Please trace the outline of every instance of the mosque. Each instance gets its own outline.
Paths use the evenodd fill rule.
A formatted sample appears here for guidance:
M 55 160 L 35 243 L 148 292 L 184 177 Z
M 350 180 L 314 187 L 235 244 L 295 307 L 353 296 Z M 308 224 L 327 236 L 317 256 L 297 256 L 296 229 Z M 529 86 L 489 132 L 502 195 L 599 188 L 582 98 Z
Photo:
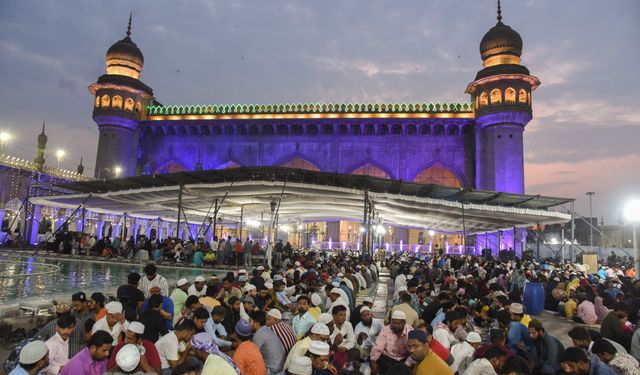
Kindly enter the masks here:
M 454 103 L 432 102 L 398 103 L 338 103 L 169 105 L 161 104 L 152 89 L 140 79 L 145 58 L 132 38 L 130 18 L 126 36 L 109 47 L 106 56 L 106 73 L 88 88 L 94 99 L 93 118 L 99 129 L 99 140 L 95 170 L 95 179 L 256 166 L 281 166 L 317 171 L 367 175 L 389 179 L 508 193 L 524 193 L 523 138 L 525 127 L 532 118 L 532 93 L 541 83 L 521 62 L 522 38 L 515 30 L 502 22 L 501 10 L 498 6 L 497 23 L 485 33 L 479 45 L 482 68 L 464 90 L 471 100 Z M 325 237 L 344 240 L 352 226 L 345 222 L 326 222 Z M 419 242 L 423 232 L 398 229 L 394 241 Z

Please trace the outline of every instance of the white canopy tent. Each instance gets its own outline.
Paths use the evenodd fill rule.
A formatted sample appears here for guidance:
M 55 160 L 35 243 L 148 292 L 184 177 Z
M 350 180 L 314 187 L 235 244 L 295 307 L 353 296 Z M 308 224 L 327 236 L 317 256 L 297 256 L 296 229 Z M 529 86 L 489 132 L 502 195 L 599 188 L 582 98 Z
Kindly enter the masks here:
M 310 221 L 326 221 L 339 220 L 362 221 L 364 214 L 364 199 L 368 198 L 383 225 L 429 229 L 442 232 L 474 234 L 542 224 L 564 223 L 571 219 L 570 214 L 549 209 L 573 200 L 568 199 L 451 188 L 370 177 L 308 171 L 276 167 L 249 167 L 235 169 L 189 172 L 70 183 L 57 186 L 66 193 L 57 195 L 30 197 L 31 204 L 75 209 L 84 201 L 84 208 L 92 212 L 119 215 L 125 213 L 131 217 L 177 222 L 179 205 L 189 223 L 200 224 L 213 214 L 210 208 L 216 198 L 221 205 L 218 214 L 222 222 L 237 223 L 242 213 L 243 221 L 260 219 L 261 215 L 268 219 L 273 202 L 280 202 L 277 219 L 280 224 Z

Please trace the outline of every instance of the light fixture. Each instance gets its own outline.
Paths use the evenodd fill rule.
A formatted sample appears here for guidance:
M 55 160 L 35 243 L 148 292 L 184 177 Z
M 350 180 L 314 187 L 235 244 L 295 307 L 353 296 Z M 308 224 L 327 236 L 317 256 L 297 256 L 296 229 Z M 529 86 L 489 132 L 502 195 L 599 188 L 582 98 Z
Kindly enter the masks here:
M 116 179 L 117 178 L 119 178 L 119 177 L 122 172 L 122 168 L 120 166 L 116 166 L 114 169 Z
M 428 234 L 430 237 L 434 237 L 435 233 L 435 232 L 434 230 L 430 230 L 429 229 Z

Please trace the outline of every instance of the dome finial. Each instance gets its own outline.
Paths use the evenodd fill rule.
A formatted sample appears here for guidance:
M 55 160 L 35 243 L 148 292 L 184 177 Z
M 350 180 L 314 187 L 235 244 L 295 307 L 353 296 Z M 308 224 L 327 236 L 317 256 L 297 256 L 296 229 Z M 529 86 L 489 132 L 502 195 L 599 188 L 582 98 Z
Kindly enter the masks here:
M 44 135 L 45 133 L 45 121 L 43 121 L 42 129 L 42 133 L 40 133 Z
M 502 18 L 501 11 L 501 4 L 500 0 L 498 0 L 497 3 L 497 18 L 498 22 L 501 22 Z
M 131 36 L 131 30 L 132 16 L 132 12 L 130 12 L 130 15 L 128 23 L 127 31 L 126 36 L 129 37 Z

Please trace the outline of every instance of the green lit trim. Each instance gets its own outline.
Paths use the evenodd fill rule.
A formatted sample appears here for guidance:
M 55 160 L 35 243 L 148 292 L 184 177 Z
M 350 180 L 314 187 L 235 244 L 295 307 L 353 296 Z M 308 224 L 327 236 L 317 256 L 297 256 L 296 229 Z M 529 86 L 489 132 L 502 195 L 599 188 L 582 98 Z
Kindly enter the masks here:
M 189 105 L 147 106 L 146 111 L 147 115 L 193 115 L 216 114 L 266 114 L 309 113 L 452 113 L 473 112 L 473 104 L 468 102 L 446 103 L 435 103 L 417 102 L 415 103 L 346 103 L 336 104 L 326 103 L 306 104 L 302 103 L 294 104 L 263 104 L 257 105 L 249 104 L 227 105 Z

